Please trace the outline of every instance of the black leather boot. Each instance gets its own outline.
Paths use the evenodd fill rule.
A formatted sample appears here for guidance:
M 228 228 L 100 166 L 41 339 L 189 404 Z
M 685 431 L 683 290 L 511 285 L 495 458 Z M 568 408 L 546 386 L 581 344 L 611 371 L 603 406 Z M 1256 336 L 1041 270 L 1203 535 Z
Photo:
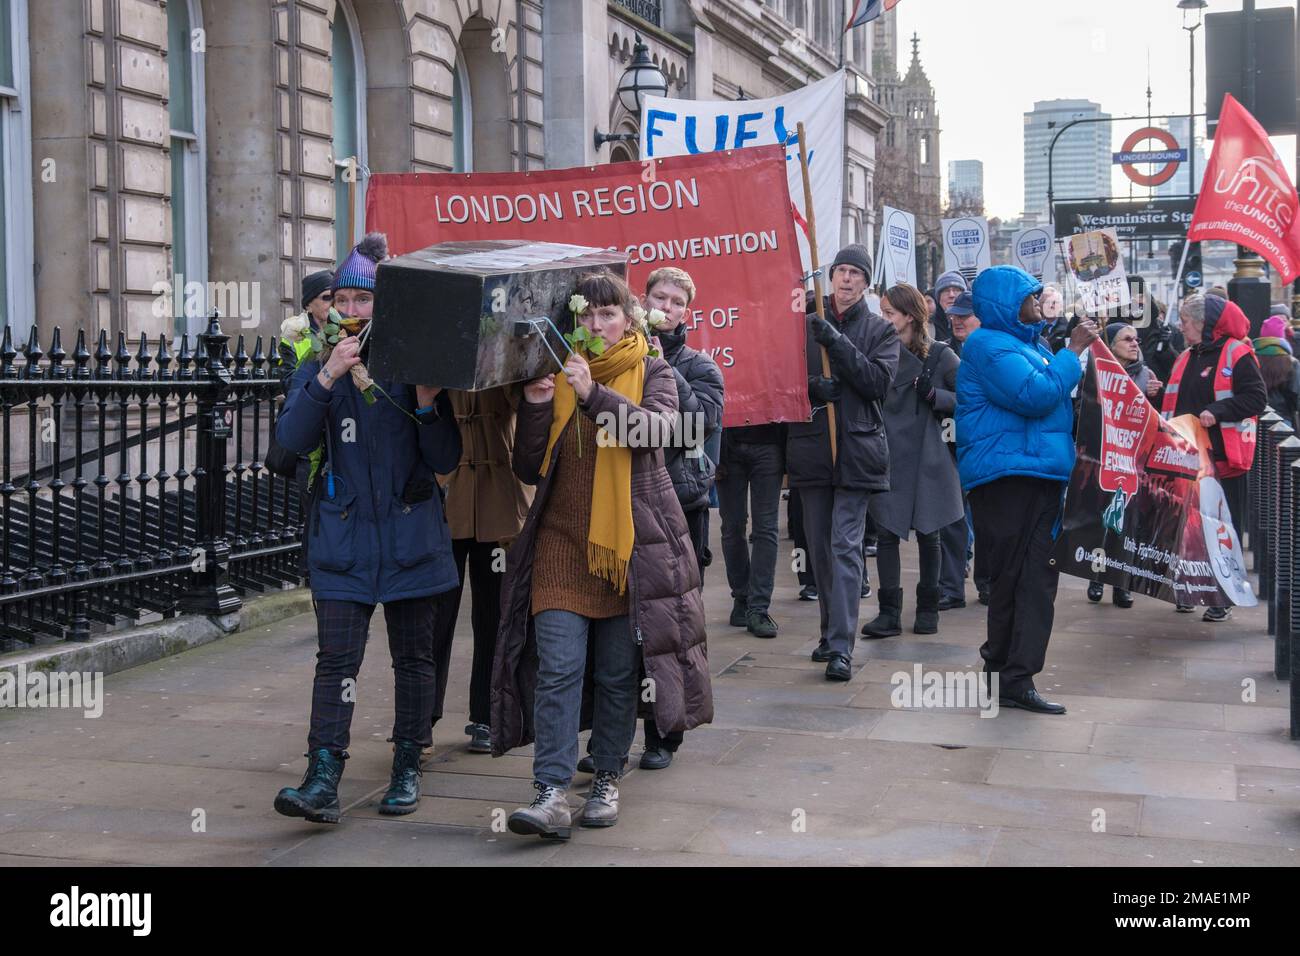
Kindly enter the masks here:
M 337 824 L 340 819 L 340 806 L 338 796 L 338 786 L 343 769 L 344 754 L 335 754 L 323 747 L 308 754 L 309 766 L 302 782 L 297 788 L 282 788 L 274 801 L 274 809 L 281 814 L 292 817 L 302 817 L 311 822 Z
M 913 633 L 925 635 L 938 633 L 939 627 L 939 600 L 942 590 L 938 587 L 930 587 L 918 585 L 916 593 L 917 597 L 917 610 L 913 629 Z
M 901 634 L 901 617 L 903 592 L 901 588 L 880 588 L 878 595 L 880 611 L 877 617 L 864 625 L 861 632 L 864 638 L 884 638 Z
M 389 789 L 381 800 L 378 809 L 381 814 L 390 815 L 400 815 L 413 812 L 418 806 L 420 795 L 419 779 L 422 774 L 420 766 L 421 745 L 407 741 L 396 741 Z

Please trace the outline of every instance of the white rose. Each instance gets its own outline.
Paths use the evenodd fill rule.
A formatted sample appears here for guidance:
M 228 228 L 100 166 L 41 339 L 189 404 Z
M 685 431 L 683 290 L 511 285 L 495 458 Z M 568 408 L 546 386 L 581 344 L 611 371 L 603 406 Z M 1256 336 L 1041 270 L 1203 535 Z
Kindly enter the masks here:
M 282 323 L 280 331 L 282 341 L 289 342 L 295 342 L 305 334 L 309 327 L 309 322 L 305 315 L 297 315 L 285 319 Z
M 588 309 L 588 303 L 584 296 L 577 294 L 573 294 L 570 299 L 568 305 L 569 310 L 575 315 L 581 315 Z
M 648 323 L 652 329 L 658 329 L 666 320 L 666 314 L 661 310 L 653 307 L 648 314 Z

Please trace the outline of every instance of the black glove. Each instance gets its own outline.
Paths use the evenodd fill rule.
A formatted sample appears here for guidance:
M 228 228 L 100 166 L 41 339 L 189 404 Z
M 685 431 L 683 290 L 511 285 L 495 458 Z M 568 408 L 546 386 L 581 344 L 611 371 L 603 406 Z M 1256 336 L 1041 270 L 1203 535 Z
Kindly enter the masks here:
M 813 313 L 807 316 L 808 329 L 812 332 L 815 342 L 825 347 L 830 347 L 839 338 L 839 334 L 829 322 Z
M 829 404 L 840 399 L 842 394 L 841 384 L 838 379 L 815 376 L 810 376 L 808 389 L 812 404 L 817 405 Z
M 920 399 L 932 404 L 935 397 L 935 390 L 932 382 L 933 374 L 933 369 L 927 367 L 923 369 L 921 373 L 914 382 L 914 386 Z

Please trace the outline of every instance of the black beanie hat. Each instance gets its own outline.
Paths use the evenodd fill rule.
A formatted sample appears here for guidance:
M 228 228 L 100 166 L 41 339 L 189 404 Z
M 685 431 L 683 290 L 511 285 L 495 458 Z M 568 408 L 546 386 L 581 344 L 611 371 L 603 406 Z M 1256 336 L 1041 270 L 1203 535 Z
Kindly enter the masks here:
M 868 285 L 872 277 L 872 259 L 870 253 L 864 245 L 855 243 L 846 246 L 838 252 L 829 270 L 832 275 L 836 266 L 847 265 L 855 267 L 864 273 Z
M 309 274 L 303 278 L 301 286 L 302 295 L 301 308 L 306 309 L 308 304 L 324 292 L 328 291 L 333 284 L 334 273 L 328 269 Z

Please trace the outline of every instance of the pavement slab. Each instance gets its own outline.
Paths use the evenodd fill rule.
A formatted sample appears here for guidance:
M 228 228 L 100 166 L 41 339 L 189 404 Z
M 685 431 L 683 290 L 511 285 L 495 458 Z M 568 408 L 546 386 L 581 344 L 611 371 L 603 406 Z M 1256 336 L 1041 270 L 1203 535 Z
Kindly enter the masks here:
M 991 719 L 972 709 L 895 700 L 894 689 L 921 673 L 978 670 L 986 613 L 968 588 L 968 608 L 943 613 L 940 634 L 856 642 L 851 683 L 829 683 L 808 655 L 816 645 L 817 605 L 798 601 L 796 578 L 781 561 L 771 612 L 781 628 L 776 639 L 761 640 L 727 623 L 732 603 L 720 564 L 706 574 L 705 600 L 716 719 L 690 732 L 669 769 L 640 771 L 640 728 L 622 781 L 619 825 L 575 829 L 567 844 L 520 837 L 503 830 L 508 813 L 532 800 L 531 747 L 496 758 L 464 751 L 472 638 L 467 594 L 457 626 L 444 718 L 435 727 L 416 812 L 397 818 L 377 813 L 391 764 L 392 676 L 382 613 L 374 615 L 342 785 L 343 822 L 330 827 L 279 817 L 271 807 L 276 790 L 301 780 L 316 642 L 314 616 L 305 614 L 106 677 L 103 715 L 94 719 L 72 710 L 0 710 L 0 867 L 58 865 L 268 865 L 751 866 L 882 865 L 1295 866 L 1300 845 L 1300 743 L 1289 739 L 1288 684 L 1272 677 L 1273 648 L 1263 608 L 1237 609 L 1228 624 L 1211 625 L 1147 598 L 1128 611 L 1086 602 L 1083 581 L 1062 578 L 1053 640 L 1037 687 L 1069 708 L 1063 717 L 1003 709 Z M 592 778 L 577 773 L 567 795 L 576 816 Z M 906 589 L 914 585 L 915 550 L 904 549 Z M 863 622 L 878 612 L 874 597 L 861 603 Z M 712 547 L 721 554 L 715 520 Z

